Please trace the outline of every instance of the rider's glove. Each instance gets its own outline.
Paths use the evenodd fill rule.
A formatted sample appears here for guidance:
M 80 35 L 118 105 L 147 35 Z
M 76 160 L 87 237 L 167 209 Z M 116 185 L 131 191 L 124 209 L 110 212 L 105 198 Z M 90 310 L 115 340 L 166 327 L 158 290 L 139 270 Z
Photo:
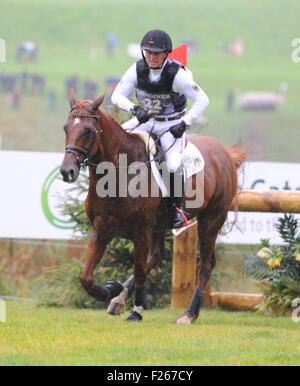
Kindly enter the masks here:
M 151 117 L 151 115 L 147 113 L 144 109 L 137 105 L 135 105 L 132 109 L 131 111 L 134 116 L 138 119 L 139 123 L 146 123 Z
M 182 121 L 178 124 L 174 125 L 170 127 L 170 131 L 172 134 L 174 138 L 180 138 L 186 130 L 187 126 L 185 122 L 183 121 Z

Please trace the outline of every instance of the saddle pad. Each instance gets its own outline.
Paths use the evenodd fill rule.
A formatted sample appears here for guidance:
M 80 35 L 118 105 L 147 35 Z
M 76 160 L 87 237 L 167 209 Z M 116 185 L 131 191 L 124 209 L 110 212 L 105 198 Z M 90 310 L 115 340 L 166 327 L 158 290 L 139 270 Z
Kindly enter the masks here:
M 135 130 L 134 133 L 135 134 L 139 136 L 140 138 L 145 144 L 147 151 L 149 150 L 151 154 L 155 155 L 156 153 L 156 148 L 155 143 L 152 137 L 147 132 L 143 131 Z
M 201 153 L 197 147 L 189 141 L 188 141 L 187 145 L 184 150 L 182 160 L 182 167 L 185 174 L 185 181 L 192 176 L 197 173 L 204 169 L 205 163 L 204 159 Z
M 194 146 L 189 140 L 183 152 L 181 168 L 182 167 L 183 172 L 184 176 L 184 182 L 186 183 L 187 179 L 191 177 L 204 169 L 205 163 L 204 159 L 201 153 L 195 145 Z M 151 168 L 153 176 L 161 191 L 163 197 L 169 196 L 168 190 L 157 167 L 157 165 L 154 161 L 154 158 L 152 154 L 150 154 Z

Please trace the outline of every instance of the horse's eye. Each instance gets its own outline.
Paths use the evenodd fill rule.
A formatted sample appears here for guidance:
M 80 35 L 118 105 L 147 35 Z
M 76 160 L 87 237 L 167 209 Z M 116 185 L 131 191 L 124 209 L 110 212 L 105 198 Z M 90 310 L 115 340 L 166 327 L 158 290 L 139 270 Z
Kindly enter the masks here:
M 92 129 L 89 127 L 85 127 L 83 131 L 83 136 L 86 137 L 91 135 Z

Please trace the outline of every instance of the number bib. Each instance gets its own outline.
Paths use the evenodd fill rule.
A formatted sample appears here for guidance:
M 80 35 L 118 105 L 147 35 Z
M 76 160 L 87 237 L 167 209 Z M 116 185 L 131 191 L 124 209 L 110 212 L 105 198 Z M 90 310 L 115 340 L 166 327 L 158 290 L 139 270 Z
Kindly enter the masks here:
M 171 114 L 177 111 L 174 104 L 174 93 L 150 93 L 146 91 L 136 88 L 136 96 L 138 100 L 146 111 L 151 111 L 155 115 L 164 115 Z

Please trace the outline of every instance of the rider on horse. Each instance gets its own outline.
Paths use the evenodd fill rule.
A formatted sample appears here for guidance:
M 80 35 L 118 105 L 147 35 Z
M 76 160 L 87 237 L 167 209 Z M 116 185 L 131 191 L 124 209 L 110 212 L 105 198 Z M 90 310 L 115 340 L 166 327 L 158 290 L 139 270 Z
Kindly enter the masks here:
M 151 30 L 142 38 L 141 49 L 143 58 L 129 68 L 120 81 L 111 97 L 112 103 L 121 109 L 132 113 L 135 117 L 126 122 L 122 125 L 125 130 L 132 132 L 136 130 L 150 132 L 159 136 L 162 148 L 165 154 L 166 165 L 173 181 L 175 180 L 175 175 L 181 175 L 182 152 L 185 146 L 185 131 L 203 112 L 209 103 L 209 99 L 203 90 L 194 82 L 192 73 L 179 62 L 167 58 L 172 49 L 172 41 L 168 34 L 161 30 Z M 172 228 L 183 226 L 186 221 L 183 214 L 183 192 L 176 194 L 173 186 L 170 193 L 173 203 L 172 216 Z M 135 88 L 139 106 L 128 99 L 132 94 Z M 188 112 L 186 110 L 188 97 L 194 102 Z

